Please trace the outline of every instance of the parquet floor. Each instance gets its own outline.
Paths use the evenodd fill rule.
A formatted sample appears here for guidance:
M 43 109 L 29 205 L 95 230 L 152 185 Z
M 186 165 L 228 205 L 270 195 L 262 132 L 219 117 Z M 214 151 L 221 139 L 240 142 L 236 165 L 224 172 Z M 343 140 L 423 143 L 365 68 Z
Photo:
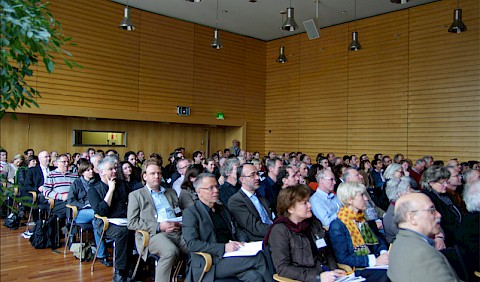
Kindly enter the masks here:
M 91 262 L 82 262 L 80 265 L 79 260 L 74 258 L 72 253 L 68 251 L 66 256 L 63 255 L 63 247 L 53 251 L 50 248 L 46 249 L 37 249 L 33 248 L 28 240 L 18 235 L 25 230 L 25 225 L 16 230 L 10 230 L 3 226 L 3 220 L 0 220 L 0 282 L 27 281 L 50 281 L 54 282 L 87 281 L 111 281 L 113 274 L 113 268 L 104 266 L 100 262 L 96 262 L 95 266 L 95 270 L 92 274 L 90 271 Z

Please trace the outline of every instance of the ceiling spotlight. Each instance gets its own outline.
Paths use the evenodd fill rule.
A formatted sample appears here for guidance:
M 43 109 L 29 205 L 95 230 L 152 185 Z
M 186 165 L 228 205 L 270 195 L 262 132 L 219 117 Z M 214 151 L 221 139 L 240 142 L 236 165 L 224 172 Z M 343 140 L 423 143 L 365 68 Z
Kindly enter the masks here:
M 218 50 L 219 49 L 223 48 L 219 35 L 219 33 L 218 29 L 215 29 L 214 33 L 214 37 L 211 43 L 211 47 Z
M 133 31 L 135 28 L 131 20 L 130 15 L 130 9 L 127 1 L 127 5 L 124 9 L 124 16 L 119 26 L 121 28 L 124 30 L 131 31 Z
M 223 48 L 219 35 L 218 26 L 219 5 L 219 0 L 217 0 L 216 15 L 216 24 L 214 33 L 214 37 L 211 43 L 211 47 L 218 50 L 219 49 Z
M 358 32 L 354 31 L 356 32 L 352 32 L 352 41 L 349 45 L 348 48 L 350 51 L 357 51 L 361 49 L 362 49 L 362 47 L 360 43 L 358 41 Z
M 360 43 L 358 41 L 358 33 L 359 32 L 356 31 L 352 32 L 352 40 L 348 47 L 348 50 L 353 51 L 357 51 L 361 49 L 362 49 L 362 47 Z M 356 18 L 357 20 L 356 13 L 356 0 L 355 1 L 354 12 L 354 16 L 355 26 L 356 24 Z M 356 25 L 355 28 L 356 30 Z
M 285 47 L 283 46 L 281 46 L 279 50 L 279 54 L 276 60 L 276 62 L 281 63 L 282 63 L 282 64 L 287 62 L 287 59 L 285 55 Z
M 467 29 L 466 25 L 463 23 L 462 18 L 462 9 L 455 9 L 454 12 L 454 20 L 448 30 L 448 32 L 453 33 L 460 33 L 466 31 Z
M 193 3 L 198 3 L 202 1 L 203 0 L 185 0 L 188 2 L 193 2 L 191 3 L 195 2 Z
M 410 1 L 408 0 L 390 0 L 391 3 L 398 4 L 404 4 Z
M 282 27 L 283 30 L 290 31 L 295 31 L 298 27 L 298 26 L 295 21 L 294 16 L 294 8 L 292 7 L 291 6 L 291 0 L 290 1 L 290 7 L 288 8 L 287 9 L 287 17 Z

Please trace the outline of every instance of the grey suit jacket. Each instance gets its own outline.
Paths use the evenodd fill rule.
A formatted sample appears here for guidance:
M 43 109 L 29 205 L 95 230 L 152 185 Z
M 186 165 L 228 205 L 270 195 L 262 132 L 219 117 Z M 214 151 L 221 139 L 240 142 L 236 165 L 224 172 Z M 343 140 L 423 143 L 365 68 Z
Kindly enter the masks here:
M 146 186 L 142 188 L 134 191 L 129 194 L 129 199 L 127 213 L 128 229 L 133 230 L 144 230 L 148 232 L 151 237 L 157 233 L 157 213 L 152 196 L 151 197 L 150 192 Z M 165 195 L 173 211 L 178 205 L 178 200 L 175 191 L 169 188 L 166 188 Z M 142 236 L 137 233 L 136 238 L 137 251 L 141 249 L 142 241 Z M 146 260 L 148 253 L 148 246 L 141 255 Z
M 392 282 L 452 282 L 461 281 L 457 276 L 455 272 L 444 255 L 426 242 L 422 237 L 415 233 L 404 229 L 400 229 L 390 251 L 389 258 L 389 268 L 387 274 Z
M 263 240 L 271 225 L 266 224 L 262 222 L 261 218 L 257 210 L 252 202 L 244 192 L 240 189 L 238 192 L 231 197 L 228 202 L 228 208 L 234 217 L 238 224 L 239 228 L 245 231 L 250 242 L 251 241 L 256 241 Z M 267 200 L 261 196 L 257 195 L 258 199 L 265 209 L 269 217 L 273 223 L 272 216 L 272 212 L 269 207 L 270 206 Z
M 203 281 L 210 282 L 214 280 L 215 266 L 222 258 L 225 251 L 225 243 L 217 243 L 215 228 L 207 209 L 203 203 L 199 200 L 193 205 L 183 211 L 183 235 L 191 255 L 190 268 L 187 274 L 186 281 L 198 281 L 203 269 L 205 263 L 203 258 L 193 252 L 205 252 L 212 255 L 213 263 L 211 270 L 205 274 Z M 221 215 L 225 222 L 231 227 L 230 232 L 233 238 L 238 241 L 246 241 L 246 235 L 240 231 L 237 232 L 236 226 L 228 210 L 222 204 L 216 204 L 216 208 L 221 209 Z

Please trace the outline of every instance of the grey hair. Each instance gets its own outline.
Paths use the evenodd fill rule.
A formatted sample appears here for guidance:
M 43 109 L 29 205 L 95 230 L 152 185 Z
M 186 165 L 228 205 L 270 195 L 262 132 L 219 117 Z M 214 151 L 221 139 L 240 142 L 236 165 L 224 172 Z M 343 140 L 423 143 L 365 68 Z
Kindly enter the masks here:
M 296 167 L 300 169 L 300 167 L 302 164 L 306 164 L 306 163 L 302 161 L 298 161 L 295 165 Z
M 430 191 L 432 190 L 432 188 L 429 183 L 432 182 L 437 182 L 442 179 L 448 179 L 450 178 L 450 174 L 449 170 L 441 166 L 439 166 L 435 165 L 430 167 L 425 171 L 424 171 L 421 178 L 420 183 L 423 189 L 426 189 Z
M 463 199 L 466 205 L 467 210 L 470 212 L 479 212 L 480 210 L 480 181 L 476 181 L 471 185 L 469 185 L 466 189 L 463 194 Z
M 422 158 L 421 158 L 417 160 L 416 161 L 414 165 L 420 165 L 424 163 L 426 163 L 426 161 Z
M 364 185 L 360 183 L 354 182 L 344 182 L 339 185 L 337 192 L 337 196 L 340 201 L 344 206 L 348 206 L 348 201 L 352 199 L 358 194 L 362 194 L 366 193 L 366 189 Z
M 468 183 L 469 185 L 470 179 L 472 177 L 472 173 L 473 173 L 477 170 L 469 169 L 463 173 L 463 178 L 467 185 Z
M 427 164 L 428 162 L 433 160 L 433 157 L 430 155 L 425 155 L 423 158 L 423 159 Z
M 103 158 L 103 156 L 99 153 L 95 153 L 91 158 L 90 156 L 90 161 L 93 165 L 94 164 L 98 157 L 99 158 Z
M 347 182 L 347 180 L 350 174 L 350 171 L 357 170 L 354 168 L 350 167 L 346 169 L 343 174 L 342 177 L 343 182 Z
M 394 214 L 393 216 L 393 220 L 394 224 L 398 225 L 407 221 L 407 213 L 413 210 L 414 206 L 411 201 L 402 201 L 399 205 L 398 202 L 395 206 Z
M 403 169 L 401 165 L 396 163 L 391 163 L 386 169 L 383 175 L 385 179 L 392 179 L 395 171 L 399 169 Z
M 270 167 L 274 167 L 275 166 L 277 161 L 283 161 L 280 158 L 276 157 L 274 158 L 268 159 L 266 163 L 266 167 L 267 171 L 267 173 Z
M 236 158 L 231 158 L 227 159 L 221 168 L 220 172 L 222 173 L 220 174 L 226 178 L 229 176 L 233 169 L 234 164 L 235 165 L 239 166 L 240 165 L 240 161 Z
M 324 177 L 327 170 L 325 169 L 320 170 L 317 174 L 316 177 L 317 184 L 318 183 L 320 183 L 320 180 Z M 330 171 L 329 169 L 328 171 Z
M 395 202 L 399 198 L 399 194 L 401 195 L 405 194 L 410 186 L 410 178 L 405 176 L 404 176 L 399 179 L 392 179 L 387 182 L 386 187 L 386 194 L 390 202 Z
M 193 183 L 194 188 L 197 193 L 199 189 L 203 187 L 201 187 L 204 178 L 215 178 L 215 175 L 214 175 L 210 173 L 201 173 L 196 177 L 194 182 Z
M 107 164 L 111 164 L 115 166 L 116 160 L 115 158 L 108 156 L 110 157 L 106 157 L 99 161 L 98 166 L 98 171 L 100 171 L 104 169 L 104 168 Z

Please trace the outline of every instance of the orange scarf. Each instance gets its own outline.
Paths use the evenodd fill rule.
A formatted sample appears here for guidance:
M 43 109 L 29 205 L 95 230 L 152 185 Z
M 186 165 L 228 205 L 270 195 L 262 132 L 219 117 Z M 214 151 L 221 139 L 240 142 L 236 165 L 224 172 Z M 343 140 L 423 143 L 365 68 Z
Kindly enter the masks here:
M 364 217 L 363 210 L 356 213 L 346 207 L 342 207 L 338 213 L 338 218 L 341 222 L 345 224 L 350 234 L 351 239 L 354 247 L 354 253 L 359 256 L 362 255 L 367 255 L 371 253 L 365 242 L 366 241 L 368 245 L 378 244 L 378 240 L 369 227 Z M 355 222 L 362 223 L 362 231 L 361 233 Z

